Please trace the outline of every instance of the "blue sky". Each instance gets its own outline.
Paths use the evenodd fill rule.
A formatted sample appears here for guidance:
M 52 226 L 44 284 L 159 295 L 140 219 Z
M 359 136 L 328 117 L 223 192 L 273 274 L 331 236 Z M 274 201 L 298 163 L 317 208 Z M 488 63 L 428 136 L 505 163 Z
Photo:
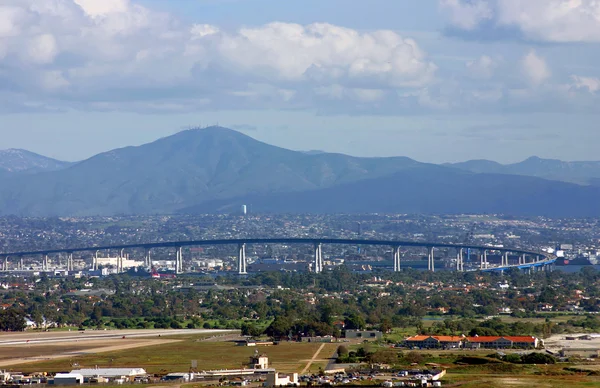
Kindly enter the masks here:
M 317 149 L 363 156 L 401 155 L 432 163 L 484 158 L 505 162 L 520 161 L 532 155 L 567 160 L 599 160 L 600 64 L 600 2 L 588 0 L 386 0 L 2 0 L 0 12 L 0 148 L 23 148 L 60 159 L 79 160 L 113 148 L 141 144 L 189 127 L 218 124 L 237 129 L 260 140 L 296 150 Z

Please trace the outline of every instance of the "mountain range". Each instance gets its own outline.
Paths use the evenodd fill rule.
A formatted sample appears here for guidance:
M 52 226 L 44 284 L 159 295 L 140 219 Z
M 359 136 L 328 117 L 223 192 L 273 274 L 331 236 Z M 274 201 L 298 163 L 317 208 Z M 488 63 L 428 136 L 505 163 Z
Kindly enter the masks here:
M 352 213 L 385 212 L 414 213 L 498 213 L 517 215 L 579 216 L 600 216 L 600 203 L 596 200 L 600 194 L 594 162 L 574 164 L 557 172 L 555 161 L 528 159 L 518 167 L 485 161 L 473 161 L 450 165 L 438 165 L 418 162 L 407 157 L 363 158 L 323 152 L 297 152 L 269 145 L 232 130 L 218 127 L 184 131 L 145 145 L 112 150 L 74 164 L 58 161 L 22 151 L 17 158 L 14 150 L 0 152 L 0 214 L 38 216 L 229 212 L 236 211 L 241 204 L 250 204 L 256 212 Z
M 518 163 L 504 165 L 499 163 L 487 160 L 472 160 L 464 162 L 445 165 L 477 173 L 495 173 L 517 175 L 534 176 L 546 179 L 575 183 L 585 185 L 593 185 L 600 186 L 600 162 L 596 161 L 568 162 L 552 159 L 544 159 L 534 156 Z
M 47 171 L 57 171 L 69 167 L 73 163 L 61 161 L 43 156 L 32 152 L 20 149 L 9 149 L 5 150 L 0 150 L 0 176 L 7 176 L 13 174 L 30 174 Z

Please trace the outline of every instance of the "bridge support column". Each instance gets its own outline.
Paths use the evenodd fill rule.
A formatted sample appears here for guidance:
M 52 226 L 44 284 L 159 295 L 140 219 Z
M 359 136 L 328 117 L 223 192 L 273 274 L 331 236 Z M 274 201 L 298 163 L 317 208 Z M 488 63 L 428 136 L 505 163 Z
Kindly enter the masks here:
M 3 264 L 3 269 L 4 271 L 8 271 L 9 259 L 9 257 L 5 257 Z
M 238 245 L 238 274 L 243 275 L 247 274 L 247 269 L 246 248 L 246 243 L 242 243 Z
M 151 250 L 148 248 L 145 249 L 144 259 L 145 265 L 147 268 L 151 268 L 152 267 L 151 256 Z
M 509 266 L 509 256 L 508 252 L 505 252 L 503 256 L 503 262 L 502 266 Z
M 394 246 L 393 248 L 392 246 L 393 258 L 394 268 L 394 272 L 399 272 L 401 269 L 401 258 L 400 247 L 398 246 Z
M 67 271 L 69 271 L 69 272 L 74 270 L 74 265 L 73 254 L 72 252 L 68 252 L 67 255 Z
M 183 258 L 182 247 L 178 247 L 176 253 L 176 259 L 175 270 L 176 274 L 181 274 L 183 271 Z
M 314 272 L 317 273 L 321 273 L 323 269 L 322 250 L 322 244 L 320 243 L 315 243 L 314 246 L 314 253 L 315 251 L 314 260 Z
M 435 272 L 434 253 L 434 247 L 429 247 L 428 250 L 428 270 L 432 272 Z
M 20 257 L 19 263 L 19 267 L 22 272 L 24 269 L 24 261 L 23 257 Z
M 123 271 L 124 265 L 123 267 L 123 262 L 125 258 L 125 254 L 124 249 L 121 249 L 119 254 L 118 261 L 118 273 L 122 273 Z
M 464 265 L 463 248 L 459 248 L 457 251 L 457 260 L 456 271 L 460 271 L 460 272 L 464 271 Z

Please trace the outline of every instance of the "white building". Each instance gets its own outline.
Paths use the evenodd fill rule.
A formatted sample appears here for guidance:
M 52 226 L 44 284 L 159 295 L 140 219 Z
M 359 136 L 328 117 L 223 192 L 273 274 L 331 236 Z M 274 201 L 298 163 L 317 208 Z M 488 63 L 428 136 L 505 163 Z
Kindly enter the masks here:
M 97 260 L 97 265 L 105 267 L 109 266 L 116 267 L 118 266 L 119 258 L 117 257 L 107 257 L 105 258 L 99 257 L 95 260 Z M 144 261 L 131 260 L 125 256 L 122 260 L 122 266 L 124 269 L 141 267 L 145 265 Z
M 294 386 L 299 386 L 298 381 L 298 373 L 288 374 L 281 374 L 276 372 L 274 373 L 269 373 L 264 384 L 265 387 Z
M 263 370 L 269 368 L 269 360 L 267 356 L 263 354 L 264 355 L 257 355 L 253 357 L 251 357 L 250 366 L 254 369 L 259 369 Z
M 102 378 L 112 380 L 116 380 L 120 379 L 131 380 L 137 377 L 142 376 L 146 376 L 147 372 L 142 368 L 91 368 L 87 369 L 83 369 L 75 370 L 71 371 L 71 374 L 78 374 L 82 375 L 85 379 L 87 381 L 94 378 Z
M 79 385 L 84 383 L 84 376 L 78 373 L 57 373 L 54 378 L 54 385 Z
M 224 263 L 223 260 L 219 259 L 201 259 L 196 262 L 199 267 L 208 268 L 223 267 Z

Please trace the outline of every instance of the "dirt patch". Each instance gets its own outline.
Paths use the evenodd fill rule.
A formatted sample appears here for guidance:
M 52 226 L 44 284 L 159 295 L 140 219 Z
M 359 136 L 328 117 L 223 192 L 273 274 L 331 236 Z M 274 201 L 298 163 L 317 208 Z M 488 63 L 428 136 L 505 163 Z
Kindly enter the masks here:
M 554 335 L 544 340 L 544 344 L 547 349 L 555 351 L 564 348 L 600 348 L 600 335 L 597 334 L 589 339 L 583 339 L 567 340 L 566 337 L 575 338 L 585 336 L 590 334 L 588 333 L 580 333 L 578 334 L 566 334 Z

